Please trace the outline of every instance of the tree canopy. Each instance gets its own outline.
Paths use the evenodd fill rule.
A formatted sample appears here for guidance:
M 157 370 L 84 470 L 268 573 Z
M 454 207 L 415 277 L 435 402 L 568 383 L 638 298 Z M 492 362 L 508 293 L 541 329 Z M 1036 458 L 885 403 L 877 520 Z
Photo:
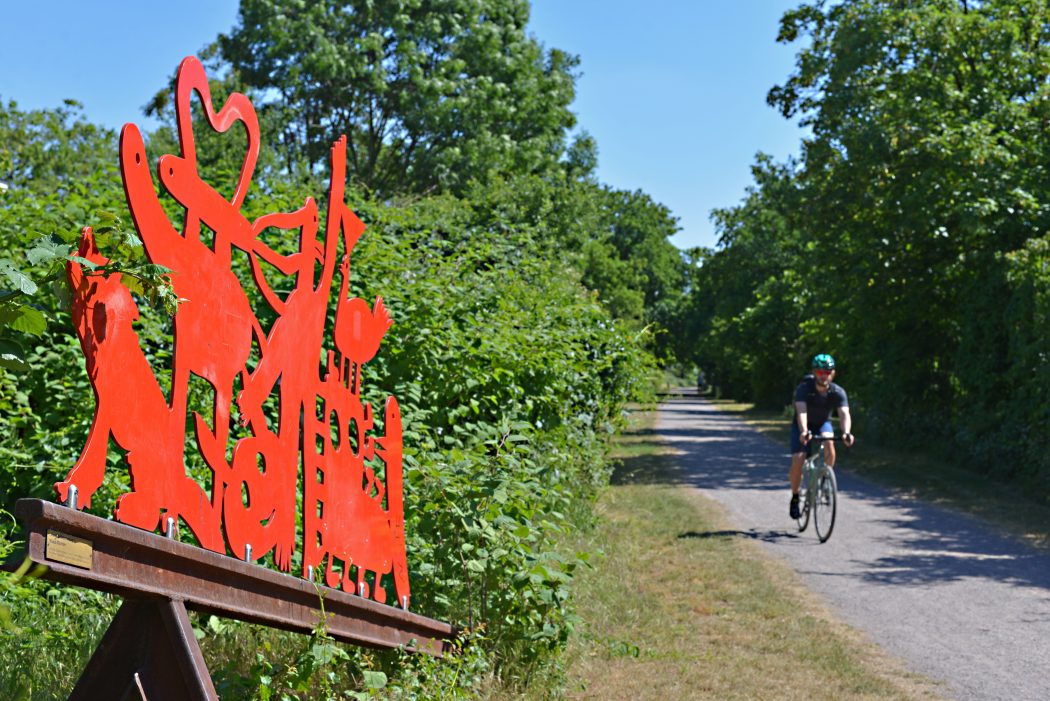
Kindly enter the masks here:
M 919 2 L 848 1 L 808 2 L 783 16 L 779 40 L 800 45 L 793 74 L 769 92 L 769 103 L 812 128 L 797 163 L 774 167 L 761 160 L 753 188 L 743 203 L 716 215 L 724 246 L 704 260 L 704 320 L 706 361 L 718 367 L 718 375 L 735 376 L 721 349 L 738 348 L 746 369 L 786 356 L 792 381 L 805 371 L 804 358 L 829 351 L 840 360 L 840 377 L 853 391 L 872 437 L 920 430 L 966 463 L 1050 485 L 1050 469 L 1042 450 L 1050 407 L 1043 399 L 1016 403 L 1016 397 L 1047 396 L 1045 361 L 1036 349 L 1048 345 L 1043 315 L 1047 229 L 1050 224 L 1050 133 L 1050 7 L 1045 0 L 938 0 Z M 749 384 L 742 392 L 764 403 L 786 403 L 783 387 Z M 779 309 L 769 324 L 750 323 L 771 305 Z
M 405 192 L 460 191 L 473 179 L 484 181 L 495 175 L 542 173 L 554 166 L 564 153 L 566 132 L 576 123 L 569 106 L 574 97 L 576 57 L 556 49 L 548 50 L 525 32 L 530 10 L 528 0 L 329 0 L 307 3 L 296 0 L 242 0 L 237 27 L 218 40 L 221 53 L 248 87 L 256 89 L 268 108 L 279 113 L 285 152 L 312 165 L 324 162 L 330 133 L 347 134 L 350 168 L 361 185 L 382 196 Z

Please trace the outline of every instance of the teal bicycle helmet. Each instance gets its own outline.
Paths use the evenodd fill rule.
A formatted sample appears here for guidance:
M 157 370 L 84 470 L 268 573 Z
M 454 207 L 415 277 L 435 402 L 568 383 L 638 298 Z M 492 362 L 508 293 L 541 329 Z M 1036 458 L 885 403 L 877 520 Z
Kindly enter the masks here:
M 829 370 L 834 370 L 836 366 L 834 358 L 831 355 L 822 353 L 817 355 L 813 358 L 812 365 L 813 369 Z

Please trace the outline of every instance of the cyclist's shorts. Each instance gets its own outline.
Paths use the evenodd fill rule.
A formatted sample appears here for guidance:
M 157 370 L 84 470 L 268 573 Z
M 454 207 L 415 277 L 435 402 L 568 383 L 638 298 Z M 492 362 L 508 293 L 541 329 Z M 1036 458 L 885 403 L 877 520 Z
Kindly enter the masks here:
M 791 430 L 791 454 L 802 452 L 806 452 L 807 457 L 812 454 L 812 449 L 814 445 L 812 441 L 807 445 L 801 444 L 801 434 L 796 421 L 792 421 Z M 824 433 L 833 433 L 832 423 L 828 421 L 818 428 L 810 427 L 810 431 L 816 435 Z

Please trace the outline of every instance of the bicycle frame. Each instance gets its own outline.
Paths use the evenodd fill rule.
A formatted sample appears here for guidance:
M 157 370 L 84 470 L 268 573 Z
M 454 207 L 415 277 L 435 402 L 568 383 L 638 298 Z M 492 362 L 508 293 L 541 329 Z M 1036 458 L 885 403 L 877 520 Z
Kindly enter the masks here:
M 811 513 L 814 519 L 814 525 L 819 539 L 823 543 L 830 537 L 834 524 L 837 507 L 837 483 L 833 468 L 824 462 L 825 442 L 835 440 L 834 436 L 823 435 L 812 438 L 818 443 L 816 452 L 804 461 L 802 471 L 802 489 L 803 497 L 801 505 L 802 512 L 797 521 L 800 531 L 804 531 L 808 525 Z
M 818 442 L 817 450 L 809 457 L 805 461 L 803 465 L 802 476 L 802 482 L 805 486 L 808 496 L 815 492 L 819 475 L 824 470 L 830 469 L 824 461 L 824 444 L 827 439 L 819 438 L 815 437 L 813 440 Z

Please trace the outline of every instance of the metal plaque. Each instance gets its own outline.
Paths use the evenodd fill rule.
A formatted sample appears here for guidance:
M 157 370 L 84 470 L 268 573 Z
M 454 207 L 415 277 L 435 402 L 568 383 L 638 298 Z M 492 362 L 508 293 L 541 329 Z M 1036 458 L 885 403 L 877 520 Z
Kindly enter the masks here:
M 84 569 L 92 570 L 92 563 L 93 549 L 91 541 L 49 529 L 46 539 L 46 559 Z

